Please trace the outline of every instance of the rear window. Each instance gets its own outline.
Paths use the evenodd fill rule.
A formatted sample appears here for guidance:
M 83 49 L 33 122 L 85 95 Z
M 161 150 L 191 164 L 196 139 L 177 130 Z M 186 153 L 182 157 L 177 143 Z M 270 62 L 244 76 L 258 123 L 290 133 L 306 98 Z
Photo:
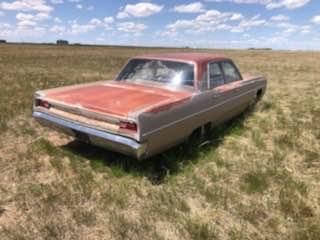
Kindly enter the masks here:
M 241 80 L 241 78 L 238 71 L 237 70 L 234 65 L 229 62 L 222 62 L 221 65 L 224 72 L 225 78 L 225 82 L 226 84 L 232 82 L 236 81 Z
M 173 85 L 177 86 L 181 85 L 194 86 L 194 65 L 186 63 L 171 61 L 156 60 L 144 59 L 133 59 L 128 63 L 118 76 L 117 80 L 134 82 L 137 81 L 151 81 Z

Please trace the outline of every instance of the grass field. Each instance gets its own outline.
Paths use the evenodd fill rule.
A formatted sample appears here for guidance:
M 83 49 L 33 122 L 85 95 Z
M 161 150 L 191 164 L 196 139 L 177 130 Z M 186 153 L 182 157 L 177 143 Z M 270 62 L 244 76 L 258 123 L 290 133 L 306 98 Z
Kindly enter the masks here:
M 24 45 L 0 45 L 0 222 L 0 239 L 220 239 L 294 239 L 298 240 L 319 239 L 320 231 L 320 53 L 310 52 L 242 51 L 206 51 L 222 53 L 233 58 L 244 73 L 262 73 L 269 79 L 267 92 L 262 101 L 252 110 L 214 130 L 206 144 L 196 141 L 186 143 L 151 159 L 139 162 L 124 156 L 81 143 L 41 127 L 32 120 L 31 113 L 32 97 L 35 90 L 92 81 L 112 79 L 129 57 L 146 52 L 181 51 L 177 49 L 150 49 L 134 48 L 31 46 Z

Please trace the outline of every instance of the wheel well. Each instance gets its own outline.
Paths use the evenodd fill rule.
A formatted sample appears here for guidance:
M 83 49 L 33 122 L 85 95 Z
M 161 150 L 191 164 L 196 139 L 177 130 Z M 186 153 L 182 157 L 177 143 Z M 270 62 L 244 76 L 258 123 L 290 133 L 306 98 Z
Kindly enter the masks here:
M 263 92 L 262 89 L 259 89 L 257 92 L 256 97 L 257 95 L 257 100 L 260 100 L 262 96 Z
M 191 136 L 198 138 L 202 138 L 203 137 L 211 131 L 212 127 L 212 122 L 208 122 L 200 126 L 193 130 L 193 133 L 192 131 Z

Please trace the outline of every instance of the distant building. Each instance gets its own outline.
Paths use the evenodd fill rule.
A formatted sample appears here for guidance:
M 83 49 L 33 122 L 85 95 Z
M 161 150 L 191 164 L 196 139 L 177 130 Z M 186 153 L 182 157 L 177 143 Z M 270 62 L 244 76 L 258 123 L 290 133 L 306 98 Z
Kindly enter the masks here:
M 248 50 L 254 50 L 252 51 L 256 50 L 269 51 L 273 50 L 271 49 L 273 48 L 248 48 Z
M 2 43 L 6 43 L 8 41 L 0 39 L 0 45 Z
M 69 42 L 66 40 L 57 40 L 56 43 L 58 45 L 69 45 Z

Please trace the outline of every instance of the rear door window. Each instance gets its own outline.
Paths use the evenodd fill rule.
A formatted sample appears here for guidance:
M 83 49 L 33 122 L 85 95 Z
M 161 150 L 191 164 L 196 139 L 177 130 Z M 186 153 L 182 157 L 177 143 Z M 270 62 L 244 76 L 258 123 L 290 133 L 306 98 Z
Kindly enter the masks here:
M 219 86 L 224 84 L 224 78 L 222 70 L 219 63 L 217 62 L 213 63 L 211 63 L 209 64 L 208 85 L 208 89 L 211 89 Z
M 241 80 L 241 77 L 238 71 L 234 65 L 230 62 L 226 61 L 227 62 L 222 62 L 221 65 L 224 75 L 226 84 L 232 82 L 236 81 Z

